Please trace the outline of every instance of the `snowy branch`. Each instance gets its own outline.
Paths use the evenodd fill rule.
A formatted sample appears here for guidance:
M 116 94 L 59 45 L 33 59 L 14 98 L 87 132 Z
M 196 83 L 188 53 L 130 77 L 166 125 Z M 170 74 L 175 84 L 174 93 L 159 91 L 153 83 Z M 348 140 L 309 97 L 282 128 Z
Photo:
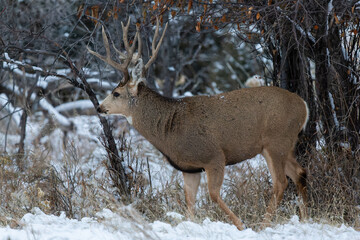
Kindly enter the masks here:
M 49 76 L 54 76 L 54 77 L 66 79 L 70 81 L 71 80 L 73 80 L 65 75 L 53 72 L 47 71 L 39 67 L 35 66 L 12 59 L 9 57 L 8 53 L 4 53 L 4 55 L 5 59 L 1 59 L 2 62 L 3 60 L 3 66 L 4 68 L 8 68 L 14 70 L 19 69 L 17 68 L 22 67 L 24 68 L 26 73 L 32 73 L 37 72 L 41 73 L 46 76 L 45 78 Z M 15 72 L 18 74 L 23 74 L 22 70 L 21 72 Z
M 45 110 L 51 115 L 52 115 L 59 124 L 66 127 L 70 127 L 72 125 L 70 120 L 69 120 L 64 116 L 57 111 L 45 98 L 44 98 L 39 101 L 40 106 Z

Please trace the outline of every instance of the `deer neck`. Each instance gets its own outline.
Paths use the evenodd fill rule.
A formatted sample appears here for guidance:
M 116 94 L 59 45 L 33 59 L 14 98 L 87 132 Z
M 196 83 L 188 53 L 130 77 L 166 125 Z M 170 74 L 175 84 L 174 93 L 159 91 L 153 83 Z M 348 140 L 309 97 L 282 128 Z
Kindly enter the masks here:
M 181 100 L 179 100 L 164 97 L 147 87 L 143 84 L 139 84 L 138 89 L 138 95 L 134 103 L 131 107 L 131 116 L 134 128 L 143 136 L 156 147 L 163 151 L 160 147 L 164 141 L 168 142 L 177 125 L 174 125 L 175 117 L 179 117 L 181 112 Z

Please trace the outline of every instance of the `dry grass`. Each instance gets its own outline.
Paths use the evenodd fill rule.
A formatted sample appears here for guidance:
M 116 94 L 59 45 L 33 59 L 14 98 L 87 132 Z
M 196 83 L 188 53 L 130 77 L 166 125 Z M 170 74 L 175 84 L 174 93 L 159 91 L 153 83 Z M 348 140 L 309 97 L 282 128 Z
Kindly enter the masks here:
M 58 215 L 64 211 L 68 217 L 74 218 L 91 217 L 104 208 L 114 209 L 118 208 L 119 202 L 114 195 L 115 189 L 111 185 L 106 171 L 104 171 L 103 163 L 99 162 L 99 169 L 86 169 L 82 168 L 83 160 L 93 161 L 91 153 L 80 156 L 77 146 L 69 145 L 60 162 L 53 159 L 51 154 L 43 150 L 30 152 L 23 156 L 22 171 L 19 170 L 16 159 L 18 159 L 16 155 L 4 155 L 0 156 L 0 224 L 14 227 L 18 226 L 20 219 L 35 207 L 40 208 L 44 213 Z
M 308 157 L 310 158 L 308 169 L 310 206 L 311 214 L 314 220 L 319 221 L 325 219 L 330 222 L 338 224 L 342 223 L 346 223 L 359 229 L 360 211 L 359 210 L 360 198 L 360 155 L 352 153 L 348 149 L 339 148 L 335 150 L 335 148 L 324 148 L 315 152 Z
M 79 150 L 80 146 L 69 144 L 60 163 L 52 158 L 52 154 L 43 150 L 33 151 L 24 156 L 23 171 L 19 171 L 16 162 L 17 156 L 5 155 L 1 156 L 0 167 L 0 224 L 16 227 L 23 215 L 35 207 L 39 207 L 45 213 L 58 215 L 61 211 L 65 211 L 66 215 L 73 218 L 91 217 L 104 208 L 109 208 L 115 212 L 119 212 L 120 201 L 105 169 L 106 158 L 102 159 L 103 163 L 98 162 L 98 169 L 86 169 L 82 167 L 85 161 L 98 161 L 91 152 Z M 313 151 L 303 158 L 308 158 L 308 178 L 309 210 L 310 216 L 313 220 L 335 224 L 345 223 L 354 227 L 359 227 L 359 165 L 360 159 L 345 151 L 329 151 L 325 149 Z M 157 220 L 177 224 L 165 214 L 170 211 L 186 215 L 186 208 L 181 174 L 175 173 L 169 182 L 164 182 L 160 188 L 150 188 L 151 177 L 147 173 L 147 157 L 143 155 L 144 149 L 126 147 L 128 163 L 133 166 L 130 181 L 132 206 L 149 222 Z M 222 196 L 228 205 L 245 223 L 249 227 L 257 230 L 264 214 L 267 202 L 270 198 L 272 183 L 266 165 L 261 165 L 255 169 L 245 162 L 228 168 L 222 190 Z M 217 221 L 230 222 L 226 215 L 209 198 L 205 177 L 203 177 L 197 200 L 195 222 L 201 222 L 206 218 Z M 273 221 L 275 224 L 284 222 L 298 212 L 295 188 L 291 182 Z
M 357 229 L 359 228 L 359 206 L 360 200 L 359 165 L 353 164 L 360 161 L 358 157 L 354 159 L 354 155 L 350 154 L 346 151 L 330 152 L 320 149 L 301 157 L 309 159 L 307 184 L 309 203 L 308 210 L 310 218 L 314 221 L 338 225 L 344 223 Z M 228 168 L 222 190 L 222 196 L 232 211 L 244 221 L 246 225 L 254 229 L 258 229 L 263 218 L 267 203 L 271 196 L 272 182 L 266 166 L 262 165 L 256 169 L 245 163 Z M 149 221 L 158 220 L 166 221 L 165 213 L 170 210 L 186 215 L 186 210 L 181 177 L 178 177 L 169 187 L 137 200 L 135 206 Z M 219 221 L 230 222 L 226 215 L 210 199 L 207 190 L 206 182 L 203 177 L 197 200 L 196 216 L 195 221 L 201 222 L 206 218 Z M 299 215 L 298 198 L 294 184 L 289 178 L 289 185 L 284 194 L 284 199 L 281 203 L 273 220 L 274 225 L 288 221 L 294 215 Z

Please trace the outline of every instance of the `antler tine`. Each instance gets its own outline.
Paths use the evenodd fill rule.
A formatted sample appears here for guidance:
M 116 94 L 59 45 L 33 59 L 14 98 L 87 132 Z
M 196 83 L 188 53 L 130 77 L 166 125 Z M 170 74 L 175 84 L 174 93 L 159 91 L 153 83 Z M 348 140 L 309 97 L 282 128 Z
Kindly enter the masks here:
M 127 51 L 129 54 L 129 55 L 127 55 L 122 52 L 115 47 L 113 43 L 113 46 L 115 50 L 120 56 L 119 58 L 122 60 L 125 60 L 130 59 L 131 61 L 130 55 L 132 55 L 133 55 L 134 51 L 134 47 L 136 44 L 137 39 L 139 39 L 138 35 L 139 35 L 138 31 L 135 35 L 133 44 L 132 45 Z
M 159 30 L 159 20 L 157 17 L 157 23 L 155 32 L 152 44 L 152 55 L 148 62 L 146 64 L 144 68 L 146 72 L 150 66 L 155 60 L 159 51 L 161 45 L 167 29 L 168 25 L 168 23 L 166 23 L 166 25 L 161 37 L 157 45 L 156 44 L 156 40 L 158 36 Z
M 121 24 L 123 32 L 123 40 L 126 52 L 127 52 L 127 55 L 124 64 L 126 64 L 128 66 L 131 61 L 133 56 L 136 43 L 137 39 L 138 41 L 139 32 L 137 27 L 137 31 L 135 35 L 134 40 L 131 46 L 131 48 L 128 39 L 128 31 L 130 24 L 130 17 L 125 27 L 122 21 Z
M 116 52 L 120 55 L 120 59 L 125 61 L 121 63 L 119 63 L 111 59 L 111 57 L 109 41 L 106 35 L 104 27 L 102 25 L 102 34 L 104 45 L 106 51 L 106 55 L 102 55 L 93 51 L 92 50 L 88 48 L 89 52 L 115 68 L 123 72 L 125 81 L 120 84 L 124 84 L 130 79 L 129 76 L 128 67 L 132 59 L 137 40 L 140 39 L 139 36 L 139 29 L 137 26 L 137 31 L 135 35 L 134 40 L 131 46 L 130 45 L 128 39 L 128 31 L 130 24 L 130 17 L 125 27 L 122 21 L 121 24 L 123 32 L 123 40 L 126 52 L 126 54 L 123 53 L 115 47 L 113 42 L 111 40 L 112 44 L 112 45 Z M 140 49 L 141 47 L 141 42 L 139 48 Z
M 134 62 L 137 62 L 140 57 L 141 57 L 142 43 L 140 32 L 140 25 L 136 25 L 136 27 L 138 35 L 138 50 L 136 58 L 135 57 Z
M 128 49 L 130 49 L 129 43 L 128 40 L 128 29 L 130 25 L 130 16 L 127 23 L 125 27 L 122 21 L 121 23 L 123 34 L 123 40 L 126 51 L 128 51 Z
M 154 53 L 156 49 L 155 47 L 157 38 L 158 37 L 159 29 L 159 20 L 157 16 L 156 21 L 156 27 L 155 32 L 152 43 L 152 53 Z
M 106 51 L 106 55 L 105 56 L 93 51 L 89 48 L 87 48 L 89 52 L 103 61 L 114 67 L 114 68 L 119 70 L 123 72 L 127 71 L 127 68 L 120 64 L 116 62 L 111 59 L 110 48 L 108 39 L 106 35 L 104 27 L 102 25 L 102 34 L 104 45 Z

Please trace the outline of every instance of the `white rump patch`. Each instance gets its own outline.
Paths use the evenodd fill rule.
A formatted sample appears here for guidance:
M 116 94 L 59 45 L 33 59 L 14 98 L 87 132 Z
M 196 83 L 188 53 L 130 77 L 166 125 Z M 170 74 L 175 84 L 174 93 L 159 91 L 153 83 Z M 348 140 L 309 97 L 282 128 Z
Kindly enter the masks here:
M 304 101 L 303 100 L 306 110 L 306 116 L 305 121 L 302 127 L 302 130 L 305 131 L 306 126 L 309 119 L 309 109 L 307 103 Z

